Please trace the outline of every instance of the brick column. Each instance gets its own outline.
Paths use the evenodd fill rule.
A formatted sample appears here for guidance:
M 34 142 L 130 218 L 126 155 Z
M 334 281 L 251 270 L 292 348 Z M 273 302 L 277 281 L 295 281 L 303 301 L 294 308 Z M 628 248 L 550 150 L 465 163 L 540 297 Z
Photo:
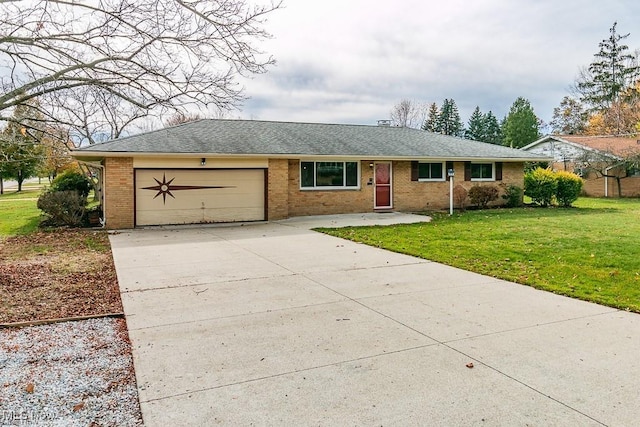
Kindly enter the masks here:
M 134 228 L 134 185 L 133 158 L 112 158 L 104 158 L 105 173 L 104 184 L 106 228 L 113 229 Z
M 268 184 L 267 190 L 268 208 L 268 220 L 274 220 L 288 218 L 289 214 L 288 182 L 289 180 L 289 169 L 288 160 L 284 159 L 269 159 L 267 176 Z

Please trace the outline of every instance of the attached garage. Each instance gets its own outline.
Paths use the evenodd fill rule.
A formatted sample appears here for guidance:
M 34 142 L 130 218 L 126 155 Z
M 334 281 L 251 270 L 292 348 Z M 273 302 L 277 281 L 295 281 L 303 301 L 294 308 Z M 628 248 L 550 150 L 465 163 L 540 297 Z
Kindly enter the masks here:
M 266 219 L 265 176 L 265 169 L 135 169 L 135 222 L 136 226 L 225 222 L 258 221 Z

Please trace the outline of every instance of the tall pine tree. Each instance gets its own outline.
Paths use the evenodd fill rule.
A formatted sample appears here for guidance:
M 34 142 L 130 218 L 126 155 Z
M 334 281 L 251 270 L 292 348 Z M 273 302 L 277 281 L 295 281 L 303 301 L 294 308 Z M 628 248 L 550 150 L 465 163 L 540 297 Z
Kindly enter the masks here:
M 594 60 L 589 66 L 587 70 L 578 80 L 576 87 L 581 96 L 581 101 L 596 111 L 602 111 L 608 109 L 613 104 L 619 101 L 620 95 L 636 82 L 640 69 L 636 63 L 633 55 L 629 53 L 629 47 L 621 42 L 631 34 L 620 35 L 617 31 L 617 21 L 610 29 L 610 37 L 599 43 L 599 52 L 594 55 Z
M 488 113 L 484 114 L 483 118 L 484 124 L 484 129 L 485 133 L 483 141 L 484 142 L 501 145 L 503 137 L 500 125 L 497 119 L 490 110 Z
M 481 112 L 478 106 L 476 106 L 469 119 L 467 128 L 465 132 L 465 138 L 478 141 L 484 141 L 486 133 L 485 126 L 485 116 Z
M 538 124 L 539 120 L 535 114 L 528 100 L 522 97 L 518 97 L 514 102 L 510 109 L 509 113 L 502 123 L 502 130 L 504 139 L 502 144 L 514 148 L 520 148 L 536 140 L 540 137 Z
M 438 118 L 438 126 L 441 134 L 457 136 L 462 136 L 464 128 L 462 124 L 457 106 L 453 99 L 444 99 Z
M 430 132 L 439 133 L 440 131 L 438 120 L 439 115 L 439 111 L 436 102 L 430 104 L 427 115 L 427 117 L 421 129 Z

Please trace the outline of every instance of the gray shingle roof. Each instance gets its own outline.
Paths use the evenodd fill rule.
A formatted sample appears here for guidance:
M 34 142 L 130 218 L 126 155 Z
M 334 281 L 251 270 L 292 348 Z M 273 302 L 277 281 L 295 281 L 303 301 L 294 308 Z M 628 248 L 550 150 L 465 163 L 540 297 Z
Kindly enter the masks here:
M 184 154 L 257 155 L 290 156 L 294 158 L 308 156 L 335 156 L 371 158 L 409 158 L 464 159 L 541 160 L 540 155 L 495 145 L 408 128 L 377 126 L 234 120 L 205 119 L 146 133 L 105 142 L 76 150 L 75 155 L 128 153 L 147 154 L 177 153 Z

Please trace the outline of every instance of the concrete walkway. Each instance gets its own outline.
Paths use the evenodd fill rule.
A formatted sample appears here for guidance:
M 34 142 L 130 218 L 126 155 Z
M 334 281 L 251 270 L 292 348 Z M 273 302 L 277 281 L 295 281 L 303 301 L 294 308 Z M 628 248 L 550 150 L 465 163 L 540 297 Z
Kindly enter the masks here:
M 228 227 L 166 228 L 128 231 L 110 236 L 129 329 L 144 421 L 146 426 L 263 425 L 515 425 L 604 425 L 633 426 L 640 421 L 640 316 L 568 298 L 426 261 L 338 239 L 308 230 L 312 224 L 306 219 Z

